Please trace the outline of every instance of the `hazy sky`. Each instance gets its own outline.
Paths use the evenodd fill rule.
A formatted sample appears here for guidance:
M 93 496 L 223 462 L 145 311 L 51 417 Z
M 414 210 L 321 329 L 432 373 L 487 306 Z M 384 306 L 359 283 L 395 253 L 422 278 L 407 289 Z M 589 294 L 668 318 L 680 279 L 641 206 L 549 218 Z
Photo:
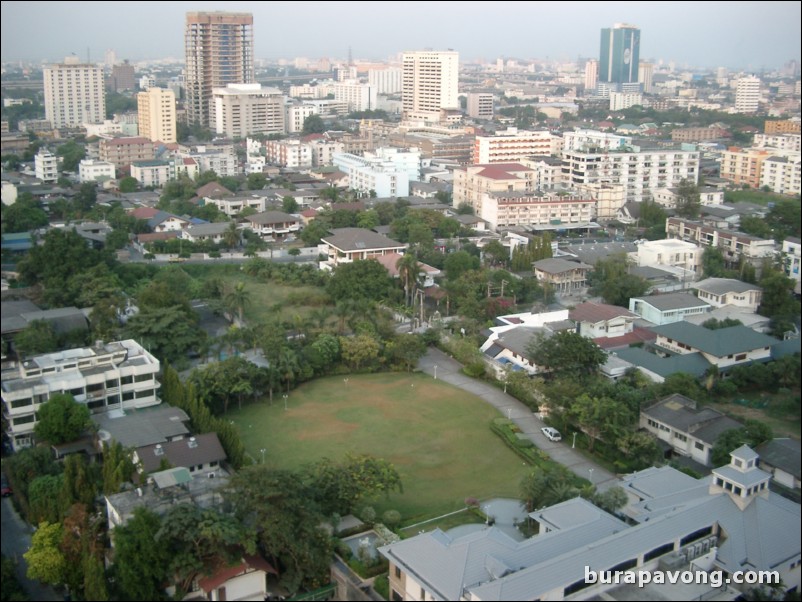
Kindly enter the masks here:
M 618 22 L 632 23 L 641 29 L 641 58 L 705 67 L 722 66 L 752 70 L 777 68 L 790 59 L 800 59 L 800 2 L 464 2 L 60 2 L 2 1 L 1 60 L 58 60 L 73 52 L 85 58 L 88 47 L 93 61 L 102 61 L 106 49 L 115 49 L 118 59 L 183 58 L 184 15 L 187 11 L 216 10 L 253 12 L 256 57 L 271 59 L 294 56 L 345 58 L 350 45 L 355 59 L 384 59 L 403 50 L 430 48 L 459 50 L 461 60 L 492 59 L 499 57 L 567 59 L 598 56 L 600 29 Z

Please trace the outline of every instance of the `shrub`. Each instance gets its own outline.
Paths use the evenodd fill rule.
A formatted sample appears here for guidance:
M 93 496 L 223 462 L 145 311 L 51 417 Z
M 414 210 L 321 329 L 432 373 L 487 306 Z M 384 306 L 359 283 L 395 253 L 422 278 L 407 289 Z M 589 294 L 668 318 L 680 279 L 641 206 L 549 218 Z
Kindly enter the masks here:
M 479 378 L 485 375 L 485 366 L 484 362 L 480 361 L 473 361 L 467 365 L 463 368 L 463 372 L 468 376 L 474 378 Z
M 376 512 L 374 508 L 370 506 L 365 506 L 360 513 L 360 518 L 366 523 L 371 525 L 375 522 L 376 518 Z
M 392 528 L 396 527 L 400 522 L 402 517 L 399 511 L 395 510 L 388 510 L 383 513 L 382 518 L 383 523 L 389 527 Z

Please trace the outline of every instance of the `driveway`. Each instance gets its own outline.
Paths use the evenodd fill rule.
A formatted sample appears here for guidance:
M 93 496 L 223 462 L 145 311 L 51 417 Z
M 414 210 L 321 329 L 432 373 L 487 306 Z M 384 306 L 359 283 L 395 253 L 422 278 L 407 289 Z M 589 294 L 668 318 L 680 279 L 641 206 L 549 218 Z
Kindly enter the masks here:
M 601 491 L 619 484 L 619 479 L 611 472 L 585 457 L 576 450 L 571 448 L 571 442 L 568 437 L 563 442 L 552 442 L 543 435 L 540 429 L 547 425 L 523 403 L 494 386 L 467 376 L 460 372 L 462 365 L 448 355 L 436 348 L 430 347 L 425 356 L 420 359 L 418 366 L 420 370 L 438 379 L 456 386 L 485 400 L 514 422 L 534 443 L 538 448 L 548 453 L 551 458 L 581 477 L 589 480 Z

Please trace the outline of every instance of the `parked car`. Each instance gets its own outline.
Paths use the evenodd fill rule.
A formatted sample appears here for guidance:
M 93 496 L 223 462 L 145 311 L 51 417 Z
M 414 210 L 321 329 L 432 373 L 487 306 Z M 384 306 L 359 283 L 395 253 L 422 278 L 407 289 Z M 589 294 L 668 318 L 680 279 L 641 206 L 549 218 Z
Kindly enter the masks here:
M 4 474 L 0 478 L 0 485 L 1 493 L 2 497 L 7 497 L 13 494 L 13 490 L 9 485 Z
M 561 434 L 555 429 L 551 427 L 544 427 L 540 429 L 544 435 L 551 441 L 556 442 L 561 441 Z

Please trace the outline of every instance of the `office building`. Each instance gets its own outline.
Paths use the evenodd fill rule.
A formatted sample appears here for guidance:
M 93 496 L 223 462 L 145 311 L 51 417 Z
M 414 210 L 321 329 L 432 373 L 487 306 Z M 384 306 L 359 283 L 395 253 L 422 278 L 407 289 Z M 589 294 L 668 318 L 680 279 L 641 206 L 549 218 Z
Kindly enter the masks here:
M 213 89 L 213 110 L 210 121 L 213 131 L 231 138 L 243 138 L 255 134 L 282 134 L 286 133 L 284 97 L 279 89 L 264 87 L 257 83 L 249 84 L 230 84 L 223 88 Z
M 105 118 L 105 90 L 102 67 L 91 64 L 81 64 L 76 56 L 66 57 L 64 63 L 50 65 L 44 68 L 44 96 L 46 120 L 50 122 L 54 128 L 70 128 L 79 127 L 84 123 L 101 123 Z
M 402 102 L 404 119 L 411 120 L 439 121 L 442 109 L 459 109 L 458 84 L 459 54 L 454 51 L 414 51 L 403 53 Z
M 402 88 L 402 69 L 389 67 L 385 69 L 370 69 L 368 72 L 368 83 L 375 88 L 378 94 L 397 94 L 401 92 Z
M 132 90 L 136 87 L 134 66 L 126 60 L 123 64 L 115 65 L 111 67 L 111 73 L 107 81 L 107 87 L 114 92 L 120 92 L 126 90 Z
M 210 111 L 213 89 L 223 88 L 229 84 L 253 83 L 254 79 L 253 44 L 253 15 L 248 13 L 206 12 L 191 12 L 186 15 L 185 45 L 186 49 L 186 109 L 188 122 L 208 126 L 210 121 Z
M 176 101 L 174 93 L 167 89 L 152 87 L 146 91 L 138 93 L 137 97 L 138 111 L 138 134 L 154 142 L 159 141 L 166 143 L 173 143 L 177 142 L 176 123 Z
M 376 110 L 377 100 L 377 89 L 369 84 L 360 83 L 356 80 L 347 80 L 342 82 L 338 82 L 333 85 L 333 92 L 335 101 L 345 103 L 349 112 L 358 112 L 372 110 Z
M 598 81 L 598 77 L 599 61 L 591 59 L 586 62 L 585 66 L 584 85 L 586 93 L 595 91 Z
M 467 113 L 469 117 L 476 119 L 493 119 L 494 113 L 494 98 L 492 93 L 467 93 Z
M 638 77 L 638 82 L 641 82 L 642 91 L 648 94 L 652 92 L 654 65 L 651 63 L 641 62 L 639 66 Z
M 612 28 L 601 29 L 601 38 L 599 68 L 599 82 L 619 84 L 634 83 L 638 82 L 640 31 L 636 26 L 620 23 L 616 23 Z

